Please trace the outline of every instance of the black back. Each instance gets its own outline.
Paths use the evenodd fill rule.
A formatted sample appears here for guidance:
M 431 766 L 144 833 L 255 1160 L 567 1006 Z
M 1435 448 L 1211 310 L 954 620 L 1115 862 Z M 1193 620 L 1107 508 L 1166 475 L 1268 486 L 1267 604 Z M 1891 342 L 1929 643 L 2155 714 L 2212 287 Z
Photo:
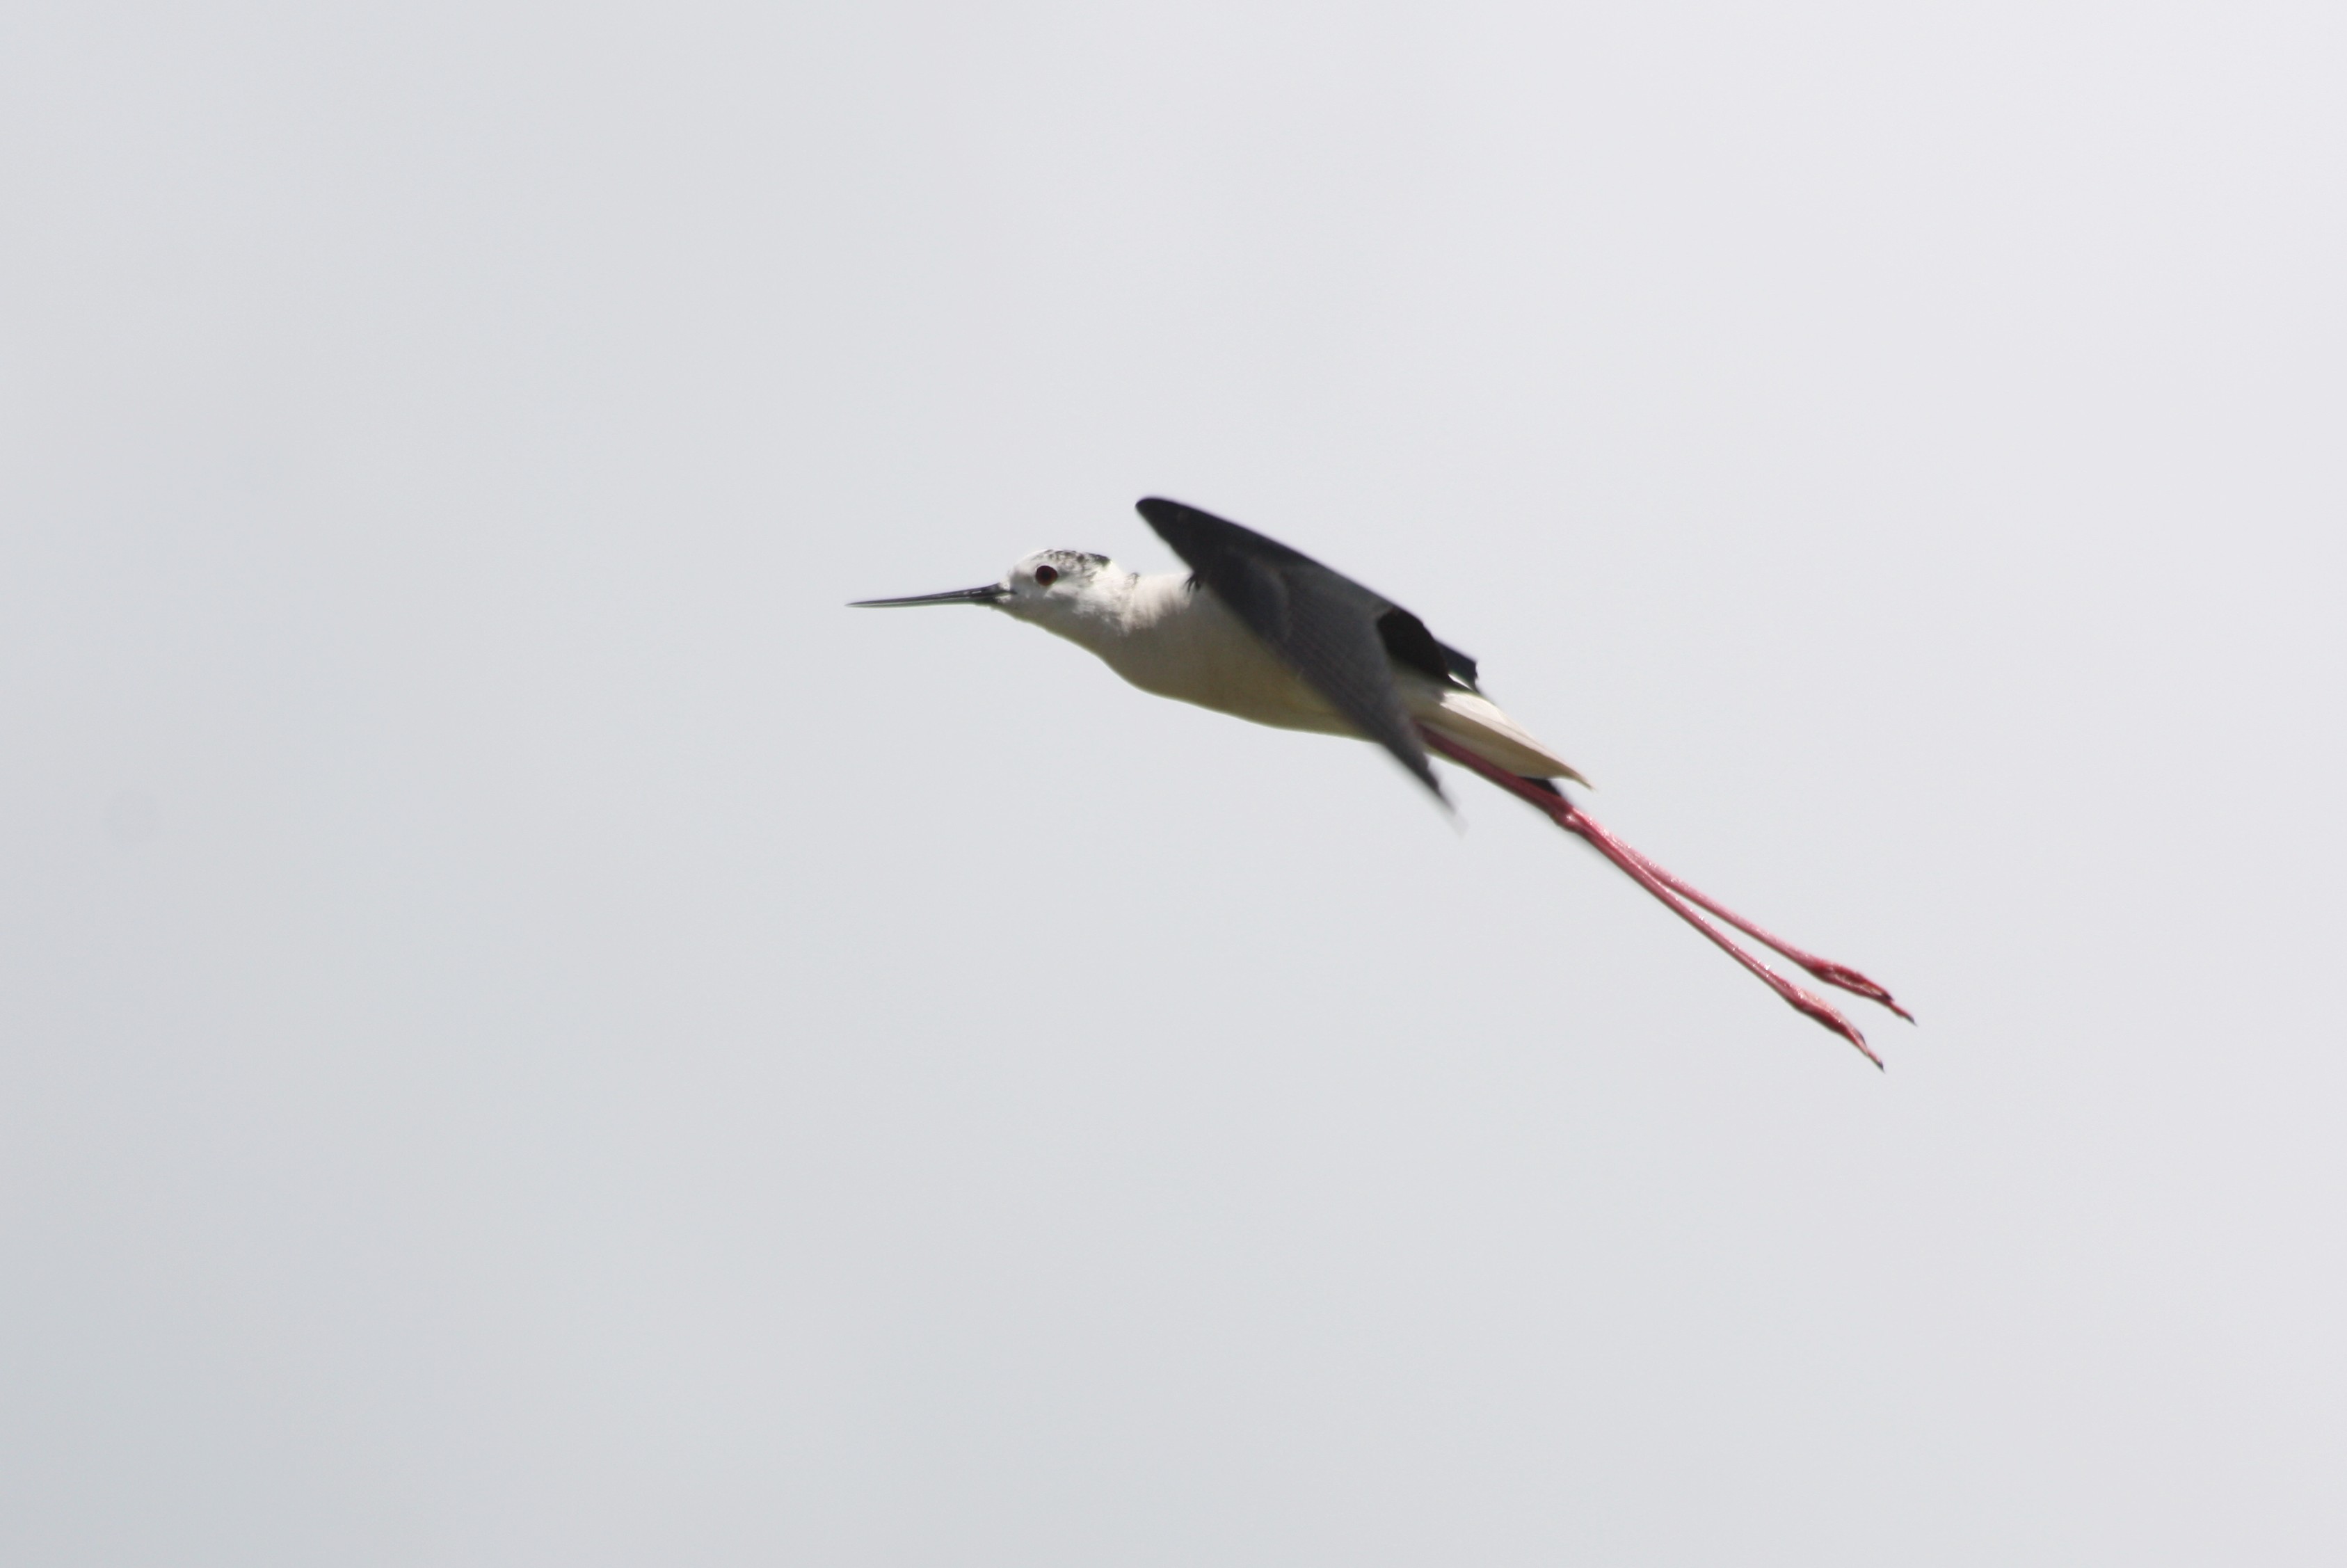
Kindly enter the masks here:
M 1228 520 L 1178 502 L 1153 497 L 1138 502 L 1139 512 L 1193 570 L 1194 580 L 1213 591 L 1246 627 L 1367 736 L 1383 746 L 1440 799 L 1443 794 L 1396 685 L 1395 663 L 1473 689 L 1476 661 L 1438 641 L 1415 615 L 1298 551 Z

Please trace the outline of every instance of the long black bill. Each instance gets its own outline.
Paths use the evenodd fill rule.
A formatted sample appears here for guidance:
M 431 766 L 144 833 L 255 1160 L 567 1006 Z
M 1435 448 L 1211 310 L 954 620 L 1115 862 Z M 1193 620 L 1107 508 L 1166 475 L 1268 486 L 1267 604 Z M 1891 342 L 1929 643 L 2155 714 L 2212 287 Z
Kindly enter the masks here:
M 919 596 L 853 601 L 848 608 L 917 606 L 949 604 L 995 604 L 1008 596 L 1009 589 L 999 583 L 985 586 Z

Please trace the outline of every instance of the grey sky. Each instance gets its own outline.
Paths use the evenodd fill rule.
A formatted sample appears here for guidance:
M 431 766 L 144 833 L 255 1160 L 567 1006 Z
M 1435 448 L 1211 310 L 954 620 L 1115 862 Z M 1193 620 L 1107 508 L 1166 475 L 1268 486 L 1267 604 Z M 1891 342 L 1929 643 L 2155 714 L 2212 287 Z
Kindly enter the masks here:
M 0 27 L 0 1560 L 28 1564 L 2322 1563 L 2347 1552 L 2339 823 L 2347 533 L 2347 24 L 2335 5 L 2090 6 L 14 6 Z M 1389 593 L 1481 661 L 1492 694 L 1590 775 L 1607 823 L 1724 899 L 1888 982 L 1923 1021 L 1862 1020 L 1891 1062 L 1879 1076 L 1522 806 L 1462 777 L 1462 835 L 1379 753 L 1148 700 L 1065 644 L 980 612 L 848 613 L 846 599 L 965 586 L 1041 545 L 1173 565 L 1129 507 L 1153 491 L 1225 511 Z

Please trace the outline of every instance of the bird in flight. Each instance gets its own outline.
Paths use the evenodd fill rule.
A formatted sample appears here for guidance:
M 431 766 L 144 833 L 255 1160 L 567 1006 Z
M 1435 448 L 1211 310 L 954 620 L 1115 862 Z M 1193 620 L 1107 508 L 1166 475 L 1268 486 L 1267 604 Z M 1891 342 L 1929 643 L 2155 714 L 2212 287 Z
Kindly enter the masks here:
M 1277 727 L 1361 737 L 1381 745 L 1448 807 L 1429 752 L 1482 775 L 1583 839 L 1630 878 L 1736 959 L 1796 1009 L 1847 1040 L 1880 1068 L 1882 1062 L 1856 1027 L 1822 998 L 1780 975 L 1718 927 L 1722 924 L 1768 947 L 1821 982 L 1875 1002 L 1912 1021 L 1887 990 L 1854 969 L 1797 948 L 1727 909 L 1620 841 L 1565 794 L 1561 780 L 1586 784 L 1572 767 L 1480 692 L 1476 661 L 1437 640 L 1416 615 L 1295 549 L 1231 521 L 1176 501 L 1152 497 L 1137 503 L 1141 514 L 1192 570 L 1138 576 L 1101 555 L 1052 548 L 1024 557 L 997 583 L 928 595 L 856 601 L 857 609 L 958 604 L 991 607 L 1080 644 L 1140 689 Z

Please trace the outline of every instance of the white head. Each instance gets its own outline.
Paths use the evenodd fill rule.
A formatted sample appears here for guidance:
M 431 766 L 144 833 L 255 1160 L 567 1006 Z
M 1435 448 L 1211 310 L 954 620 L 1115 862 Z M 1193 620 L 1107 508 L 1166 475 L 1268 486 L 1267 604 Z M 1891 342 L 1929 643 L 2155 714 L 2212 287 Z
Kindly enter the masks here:
M 989 606 L 1082 642 L 1085 625 L 1112 618 L 1122 607 L 1135 578 L 1102 555 L 1062 549 L 1050 549 L 1034 552 L 1014 564 L 999 582 L 981 587 L 915 597 L 857 601 L 855 607 L 893 607 L 943 604 L 977 604 Z

